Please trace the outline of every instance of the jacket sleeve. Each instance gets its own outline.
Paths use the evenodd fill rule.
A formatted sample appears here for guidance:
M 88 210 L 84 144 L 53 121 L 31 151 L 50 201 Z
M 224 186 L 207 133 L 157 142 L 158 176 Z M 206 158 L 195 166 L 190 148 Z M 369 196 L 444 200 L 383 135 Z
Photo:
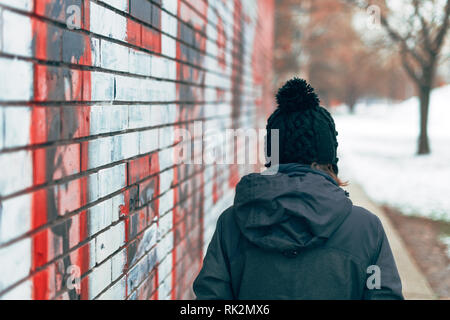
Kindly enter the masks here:
M 198 300 L 233 300 L 233 295 L 231 285 L 231 279 L 228 264 L 228 260 L 225 254 L 222 235 L 222 219 L 220 217 L 217 223 L 216 228 L 211 241 L 208 247 L 206 255 L 204 259 L 202 268 L 193 285 L 193 290 Z
M 401 281 L 391 249 L 381 221 L 380 220 L 378 225 L 379 233 L 379 244 L 372 268 L 368 269 L 368 274 L 365 285 L 364 295 L 364 299 L 369 300 L 403 300 L 402 287 Z M 377 286 L 376 273 L 378 273 L 380 281 Z M 369 282 L 372 284 L 369 287 Z

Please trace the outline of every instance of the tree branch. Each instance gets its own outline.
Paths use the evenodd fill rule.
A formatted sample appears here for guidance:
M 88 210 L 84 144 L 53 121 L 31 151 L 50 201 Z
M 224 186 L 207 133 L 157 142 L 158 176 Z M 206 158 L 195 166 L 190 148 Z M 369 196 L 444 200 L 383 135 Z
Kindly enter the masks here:
M 408 48 L 407 41 L 410 37 L 410 35 L 406 36 L 408 37 L 403 37 L 391 27 L 386 18 L 383 14 L 380 13 L 380 20 L 381 24 L 385 29 L 388 33 L 388 34 L 393 41 L 399 43 L 402 48 L 402 50 L 404 50 L 410 54 L 421 66 L 425 66 L 427 65 L 427 61 L 419 54 L 413 49 L 409 47 Z
M 390 38 L 401 46 L 401 50 L 405 50 L 422 66 L 426 66 L 428 63 L 428 61 L 422 57 L 419 53 L 412 48 L 408 47 L 407 42 L 410 38 L 410 34 L 406 37 L 402 37 L 398 32 L 393 29 L 387 20 L 386 16 L 380 11 L 380 20 L 381 24 L 387 32 Z M 351 0 L 342 0 L 346 3 L 350 5 L 356 6 L 362 9 L 366 10 L 370 6 L 369 2 L 365 1 Z
M 413 2 L 415 13 L 419 19 L 421 24 L 421 33 L 424 40 L 425 46 L 425 50 L 430 56 L 430 57 L 434 55 L 435 54 L 432 48 L 430 36 L 430 31 L 429 26 L 425 19 L 420 13 L 420 1 L 418 0 L 413 0 Z
M 444 13 L 444 19 L 442 24 L 432 44 L 433 50 L 435 51 L 436 55 L 440 50 L 440 49 L 444 42 L 444 40 L 450 26 L 450 0 L 447 0 L 447 1 Z
M 402 49 L 401 52 L 401 58 L 402 64 L 405 70 L 408 74 L 417 84 L 421 85 L 421 83 L 422 83 L 420 78 L 416 73 L 413 68 L 409 63 L 408 61 L 406 52 Z

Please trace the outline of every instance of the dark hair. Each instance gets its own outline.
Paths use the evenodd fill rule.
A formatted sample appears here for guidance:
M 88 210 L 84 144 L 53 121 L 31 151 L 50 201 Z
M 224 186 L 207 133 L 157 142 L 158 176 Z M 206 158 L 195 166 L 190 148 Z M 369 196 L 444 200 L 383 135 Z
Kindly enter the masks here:
M 334 171 L 333 166 L 332 164 L 319 164 L 315 162 L 314 161 L 311 165 L 312 168 L 314 169 L 323 171 L 331 176 L 341 188 L 343 186 L 348 186 L 349 182 L 347 181 L 343 181 L 338 177 L 336 172 Z

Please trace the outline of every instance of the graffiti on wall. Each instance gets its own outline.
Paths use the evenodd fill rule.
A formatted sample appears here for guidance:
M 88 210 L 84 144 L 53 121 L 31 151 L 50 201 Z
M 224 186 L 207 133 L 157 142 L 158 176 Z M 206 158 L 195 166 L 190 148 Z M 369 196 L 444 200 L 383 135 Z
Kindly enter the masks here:
M 192 283 L 201 266 L 205 245 L 208 241 L 216 219 L 242 172 L 236 164 L 176 163 L 176 145 L 182 143 L 203 147 L 207 128 L 225 129 L 256 125 L 257 115 L 254 110 L 268 108 L 270 98 L 255 95 L 256 91 L 267 95 L 271 63 L 263 59 L 271 55 L 271 41 L 267 40 L 272 28 L 273 1 L 207 0 L 126 0 L 120 1 L 58 0 L 23 1 L 17 4 L 0 4 L 0 38 L 3 42 L 0 53 L 0 83 L 5 83 L 9 63 L 16 70 L 25 70 L 17 77 L 10 76 L 11 89 L 0 92 L 0 164 L 12 169 L 0 178 L 0 247 L 4 271 L 0 276 L 0 298 L 67 299 L 193 299 Z M 191 141 L 178 141 L 173 137 L 177 128 L 191 132 Z M 204 148 L 192 148 L 193 153 L 203 159 Z M 14 28 L 20 43 L 9 36 Z M 16 220 L 26 216 L 26 223 L 18 224 Z M 195 126 L 200 124 L 202 130 L 198 135 Z

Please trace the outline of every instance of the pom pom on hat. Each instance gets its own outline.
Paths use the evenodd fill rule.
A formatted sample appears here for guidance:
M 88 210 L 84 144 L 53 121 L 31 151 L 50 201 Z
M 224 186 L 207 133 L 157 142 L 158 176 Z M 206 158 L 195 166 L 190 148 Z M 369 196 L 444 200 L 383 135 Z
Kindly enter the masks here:
M 276 99 L 278 104 L 278 108 L 282 111 L 289 112 L 297 112 L 310 109 L 314 109 L 319 107 L 320 101 L 317 95 L 314 90 L 305 80 L 296 77 L 286 82 L 287 83 L 282 87 L 281 87 L 276 95 Z

